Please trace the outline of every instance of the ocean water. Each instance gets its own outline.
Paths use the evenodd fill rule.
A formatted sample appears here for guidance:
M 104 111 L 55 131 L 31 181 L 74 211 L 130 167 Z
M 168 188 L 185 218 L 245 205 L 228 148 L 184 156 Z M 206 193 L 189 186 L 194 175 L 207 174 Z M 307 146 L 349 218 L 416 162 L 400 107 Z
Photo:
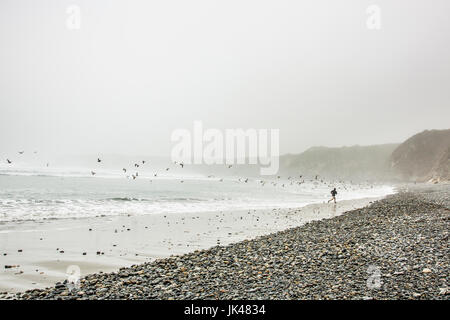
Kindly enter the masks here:
M 314 181 L 307 181 L 299 185 L 288 180 L 270 180 L 263 186 L 259 179 L 250 179 L 245 183 L 237 177 L 226 177 L 221 181 L 215 177 L 211 178 L 200 176 L 164 176 L 156 178 L 150 175 L 140 176 L 135 180 L 119 175 L 90 176 L 75 170 L 65 172 L 55 171 L 43 173 L 28 170 L 4 171 L 0 172 L 0 221 L 17 221 L 92 217 L 106 215 L 120 215 L 169 214 L 175 212 L 208 212 L 232 210 L 259 209 L 282 207 L 298 207 L 329 200 L 331 184 Z M 395 192 L 391 186 L 381 185 L 364 185 L 336 184 L 338 191 L 338 200 L 343 200 L 382 196 Z M 276 187 L 270 181 L 277 182 Z

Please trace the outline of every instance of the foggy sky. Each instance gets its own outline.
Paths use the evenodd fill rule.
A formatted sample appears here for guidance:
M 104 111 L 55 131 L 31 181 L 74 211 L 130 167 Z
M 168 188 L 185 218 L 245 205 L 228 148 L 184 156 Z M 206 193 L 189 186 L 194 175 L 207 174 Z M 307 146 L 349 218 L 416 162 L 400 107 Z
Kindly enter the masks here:
M 19 150 L 35 150 L 57 153 L 83 154 L 94 153 L 127 153 L 157 155 L 170 155 L 170 134 L 177 128 L 192 129 L 194 120 L 202 120 L 205 128 L 280 128 L 280 153 L 298 153 L 313 145 L 334 146 L 399 142 L 425 129 L 450 128 L 450 2 L 446 0 L 335 1 L 239 0 L 92 1 L 2 0 L 0 4 L 0 158 Z M 381 9 L 381 30 L 368 30 L 366 7 L 376 3 Z M 73 4 L 81 8 L 81 29 L 72 31 L 66 27 L 67 7 Z

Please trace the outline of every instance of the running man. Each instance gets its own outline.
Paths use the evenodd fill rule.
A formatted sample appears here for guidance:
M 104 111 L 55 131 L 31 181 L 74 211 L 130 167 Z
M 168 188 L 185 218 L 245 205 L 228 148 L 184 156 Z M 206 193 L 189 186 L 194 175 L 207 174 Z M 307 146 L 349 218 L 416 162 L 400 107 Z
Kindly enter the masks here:
M 330 201 L 334 201 L 335 204 L 336 202 L 336 198 L 337 192 L 335 187 L 332 191 L 331 189 L 331 193 L 332 197 L 328 202 L 329 203 Z

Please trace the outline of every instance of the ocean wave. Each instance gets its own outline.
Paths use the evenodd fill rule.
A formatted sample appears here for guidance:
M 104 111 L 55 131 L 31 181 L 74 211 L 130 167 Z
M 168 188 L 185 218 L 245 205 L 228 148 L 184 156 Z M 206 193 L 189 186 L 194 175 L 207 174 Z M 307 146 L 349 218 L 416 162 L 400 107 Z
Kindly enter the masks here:
M 1 177 L 0 182 L 0 221 L 46 220 L 51 219 L 82 218 L 104 216 L 165 214 L 191 212 L 212 212 L 236 210 L 300 207 L 306 204 L 323 202 L 328 200 L 329 192 L 327 188 L 318 189 L 310 188 L 304 185 L 295 189 L 258 187 L 250 184 L 242 184 L 237 187 L 233 181 L 225 182 L 219 184 L 211 181 L 198 181 L 188 186 L 181 184 L 176 180 L 159 183 L 138 184 L 128 181 L 97 179 L 47 179 L 36 177 L 23 178 Z M 338 200 L 380 196 L 392 193 L 392 188 L 387 186 L 366 187 L 356 186 L 347 191 L 343 190 L 339 192 Z

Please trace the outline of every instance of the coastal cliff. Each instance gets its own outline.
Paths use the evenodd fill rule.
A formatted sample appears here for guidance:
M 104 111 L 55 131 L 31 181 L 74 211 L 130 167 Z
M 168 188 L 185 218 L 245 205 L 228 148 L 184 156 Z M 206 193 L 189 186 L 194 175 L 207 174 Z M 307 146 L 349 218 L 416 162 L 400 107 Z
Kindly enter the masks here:
M 399 174 L 401 178 L 408 181 L 427 182 L 439 183 L 438 182 L 450 181 L 450 129 L 445 130 L 426 130 L 411 137 L 397 147 L 391 155 L 391 165 L 395 172 Z

